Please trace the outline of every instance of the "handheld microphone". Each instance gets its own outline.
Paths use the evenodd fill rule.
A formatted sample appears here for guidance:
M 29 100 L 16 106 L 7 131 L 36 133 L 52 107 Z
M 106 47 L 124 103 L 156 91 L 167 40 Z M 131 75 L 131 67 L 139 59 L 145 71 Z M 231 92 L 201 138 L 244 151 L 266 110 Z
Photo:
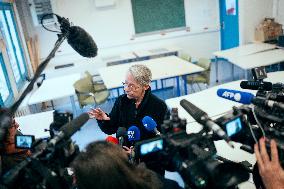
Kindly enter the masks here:
M 128 139 L 130 142 L 134 142 L 140 140 L 140 132 L 139 128 L 135 126 L 131 126 L 131 128 L 130 126 L 127 132 L 128 138 Z
M 223 89 L 218 89 L 217 91 L 217 95 L 220 97 L 233 101 L 238 102 L 244 104 L 251 104 L 265 106 L 272 108 L 277 108 L 283 110 L 284 110 L 284 103 L 279 102 L 271 100 L 268 100 L 262 97 L 254 96 L 252 93 L 239 91 L 235 90 Z
M 143 125 L 146 129 L 147 130 L 151 132 L 153 132 L 157 135 L 160 135 L 160 133 L 157 129 L 157 124 L 154 120 L 154 119 L 149 116 L 145 116 L 142 120 L 142 123 Z
M 184 99 L 180 101 L 180 105 L 199 123 L 203 125 L 211 130 L 216 134 L 222 139 L 224 139 L 233 149 L 234 147 L 231 141 L 228 136 L 222 128 L 210 119 L 208 115 L 200 109 L 188 101 Z
M 116 138 L 112 136 L 108 136 L 105 140 L 108 142 L 115 144 L 119 144 L 119 140 Z
M 253 97 L 254 99 L 254 95 L 250 93 L 246 92 L 238 91 L 237 90 L 225 89 L 222 88 L 217 90 L 217 95 L 220 97 L 233 101 L 238 102 L 244 104 L 250 104 L 252 99 Z
M 68 139 L 76 132 L 89 120 L 89 116 L 88 113 L 83 113 L 78 117 L 74 119 L 68 123 L 62 126 L 58 134 L 57 134 L 49 141 L 48 146 L 54 146 L 60 141 L 63 139 Z
M 243 89 L 245 89 L 257 90 L 261 89 L 266 91 L 270 91 L 272 90 L 272 86 L 273 86 L 271 82 L 267 82 L 255 81 L 241 81 L 240 86 Z
M 117 131 L 116 135 L 119 141 L 119 145 L 122 146 L 123 146 L 124 142 L 124 138 L 127 134 L 126 129 L 125 127 L 119 127 Z
M 98 49 L 96 44 L 92 38 L 85 30 L 80 27 L 76 26 L 70 26 L 70 25 L 69 21 L 65 18 L 55 14 L 59 23 L 60 23 L 60 26 L 62 33 L 67 34 L 67 41 L 74 50 L 84 57 L 95 57 L 97 54 Z

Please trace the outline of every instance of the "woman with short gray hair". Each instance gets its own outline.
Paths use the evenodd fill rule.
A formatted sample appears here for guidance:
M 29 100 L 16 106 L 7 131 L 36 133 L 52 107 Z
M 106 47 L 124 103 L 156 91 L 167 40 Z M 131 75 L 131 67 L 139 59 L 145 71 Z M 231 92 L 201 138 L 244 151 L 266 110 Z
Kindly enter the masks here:
M 119 96 L 116 101 L 110 113 L 106 114 L 104 111 L 99 108 L 93 109 L 89 112 L 90 118 L 96 118 L 99 126 L 104 133 L 108 134 L 112 134 L 116 133 L 119 127 L 123 127 L 127 130 L 130 126 L 136 126 L 140 131 L 140 139 L 143 140 L 155 137 L 155 133 L 150 131 L 146 130 L 142 123 L 142 119 L 146 116 L 151 116 L 157 124 L 157 129 L 160 131 L 163 121 L 168 111 L 165 102 L 157 97 L 151 93 L 151 89 L 150 84 L 151 84 L 152 74 L 150 69 L 144 65 L 141 64 L 131 65 L 126 74 L 125 80 L 126 81 L 122 82 L 124 88 L 125 94 Z M 160 165 L 156 165 L 149 168 L 163 175 L 165 170 L 158 166 Z M 124 147 L 129 152 L 131 144 L 129 141 L 125 140 Z
M 144 65 L 140 64 L 135 64 L 137 65 L 132 65 L 129 69 L 128 71 L 140 85 L 150 85 L 152 77 L 152 74 L 150 69 Z

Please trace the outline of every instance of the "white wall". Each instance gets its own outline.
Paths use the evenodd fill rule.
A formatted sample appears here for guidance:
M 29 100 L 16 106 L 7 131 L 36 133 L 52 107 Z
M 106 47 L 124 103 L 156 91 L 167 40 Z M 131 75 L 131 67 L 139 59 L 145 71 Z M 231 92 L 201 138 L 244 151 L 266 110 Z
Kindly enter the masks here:
M 283 25 L 284 25 L 284 0 L 273 0 L 274 4 L 273 11 L 273 16 L 274 16 L 276 21 Z
M 256 26 L 260 24 L 262 20 L 266 17 L 272 17 L 273 15 L 273 0 L 239 0 L 239 24 L 240 40 L 240 44 L 244 44 L 249 43 L 254 41 L 254 33 Z
M 180 46 L 194 58 L 203 57 L 212 57 L 212 53 L 219 49 L 219 43 L 220 39 L 219 32 L 216 28 L 210 28 L 211 32 L 204 33 L 204 32 L 193 31 L 189 32 L 183 31 L 162 35 L 158 34 L 144 37 L 134 37 L 134 27 L 131 8 L 131 0 L 116 0 L 116 6 L 100 9 L 95 7 L 95 0 L 51 0 L 54 12 L 64 17 L 69 18 L 74 24 L 83 28 L 92 35 L 98 46 L 99 50 L 99 55 L 95 61 L 101 61 L 100 56 L 107 56 L 135 50 L 146 49 L 170 45 Z M 239 0 L 239 22 L 240 44 L 246 44 L 254 41 L 254 32 L 255 28 L 264 18 L 273 16 L 273 3 L 284 0 Z M 36 32 L 39 36 L 40 46 L 40 52 L 41 58 L 46 57 L 52 48 L 57 38 L 56 34 L 43 30 L 42 27 L 36 27 Z M 65 41 L 61 46 L 53 62 L 62 61 L 70 62 L 81 58 Z M 190 16 L 189 11 L 192 7 L 197 5 L 197 0 L 185 0 L 186 17 Z M 216 22 L 219 22 L 218 0 L 215 0 L 217 4 L 216 9 Z M 210 12 L 206 12 L 205 14 L 210 14 Z M 207 11 L 206 7 L 203 11 Z
M 209 28 L 209 32 L 203 33 L 195 30 L 190 32 L 182 31 L 172 33 L 168 33 L 165 35 L 158 34 L 144 37 L 134 37 L 134 27 L 131 6 L 131 0 L 116 0 L 116 5 L 112 7 L 101 9 L 95 8 L 95 0 L 52 0 L 52 4 L 54 13 L 67 18 L 74 23 L 74 24 L 83 28 L 92 35 L 98 46 L 100 56 L 107 56 L 111 55 L 135 50 L 148 49 L 164 46 L 168 46 L 172 45 L 181 47 L 187 51 L 194 57 L 212 57 L 212 52 L 213 52 L 219 49 L 219 33 L 216 27 L 214 28 Z M 40 46 L 40 52 L 41 58 L 46 57 L 50 51 L 52 49 L 57 38 L 56 34 L 43 30 L 42 27 L 36 27 L 36 32 L 39 36 Z M 65 41 L 61 46 L 53 62 L 60 61 L 65 61 L 69 62 L 81 58 Z M 187 10 L 189 6 L 200 0 L 185 0 L 185 7 Z M 218 4 L 218 0 L 216 0 L 216 17 L 219 18 Z M 217 19 L 215 26 L 218 26 L 219 20 Z

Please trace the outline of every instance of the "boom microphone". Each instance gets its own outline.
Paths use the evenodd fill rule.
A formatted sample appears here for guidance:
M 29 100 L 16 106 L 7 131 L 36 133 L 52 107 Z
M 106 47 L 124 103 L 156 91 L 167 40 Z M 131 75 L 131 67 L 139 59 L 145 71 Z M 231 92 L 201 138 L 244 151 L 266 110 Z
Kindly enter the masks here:
M 130 126 L 127 132 L 129 142 L 130 141 L 134 141 L 132 142 L 140 140 L 140 132 L 139 128 L 135 126 L 131 126 L 131 128 Z
M 76 132 L 89 120 L 89 116 L 88 113 L 83 113 L 78 117 L 74 119 L 70 122 L 62 126 L 58 134 L 57 134 L 49 141 L 48 146 L 55 146 L 60 140 L 64 139 L 68 139 Z
M 244 104 L 251 104 L 251 103 L 255 105 L 266 106 L 272 108 L 276 108 L 280 109 L 284 111 L 284 103 L 273 101 L 275 100 L 267 100 L 266 98 L 255 96 L 252 93 L 239 91 L 235 90 L 223 89 L 218 89 L 217 91 L 217 95 L 220 97 L 233 101 L 238 102 Z
M 259 89 L 267 91 L 271 91 L 272 89 L 272 83 L 270 82 L 253 81 L 252 81 L 241 81 L 240 86 L 243 89 L 260 90 Z
M 160 133 L 157 129 L 157 124 L 154 120 L 154 119 L 149 116 L 145 116 L 142 120 L 142 123 L 143 125 L 146 129 L 147 130 L 151 132 L 153 132 L 157 135 L 160 135 Z
M 69 21 L 65 18 L 55 14 L 59 23 L 60 23 L 60 26 L 62 33 L 67 34 L 67 41 L 74 50 L 84 57 L 95 57 L 97 54 L 98 49 L 97 46 L 92 38 L 85 30 L 80 27 L 76 26 L 70 26 L 70 25 Z
M 184 99 L 180 101 L 180 105 L 199 123 L 205 126 L 211 130 L 220 137 L 220 138 L 225 140 L 232 148 L 234 147 L 229 138 L 225 132 L 221 127 L 211 120 L 207 114 L 187 100 Z

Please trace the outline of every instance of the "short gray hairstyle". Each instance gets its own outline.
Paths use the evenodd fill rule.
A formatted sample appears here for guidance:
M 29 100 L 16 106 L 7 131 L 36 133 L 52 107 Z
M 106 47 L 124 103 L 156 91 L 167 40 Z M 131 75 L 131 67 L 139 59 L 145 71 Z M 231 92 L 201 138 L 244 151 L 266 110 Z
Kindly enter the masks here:
M 147 66 L 140 64 L 135 64 L 137 65 L 132 65 L 128 70 L 128 71 L 134 78 L 138 83 L 139 84 L 143 86 L 150 85 L 152 77 L 152 75 L 151 71 Z

